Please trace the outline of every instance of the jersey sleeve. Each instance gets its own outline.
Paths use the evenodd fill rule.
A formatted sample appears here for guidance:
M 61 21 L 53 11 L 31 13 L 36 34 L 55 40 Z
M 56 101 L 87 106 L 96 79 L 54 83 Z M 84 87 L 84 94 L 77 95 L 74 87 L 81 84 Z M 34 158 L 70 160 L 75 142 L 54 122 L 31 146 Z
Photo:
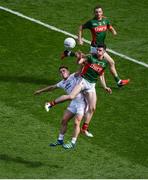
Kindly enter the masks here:
M 106 19 L 107 25 L 107 29 L 111 29 L 112 27 L 112 26 L 109 19 Z
M 90 20 L 88 21 L 82 25 L 82 29 L 90 29 L 91 25 L 91 21 Z
M 63 88 L 63 80 L 59 82 L 55 85 L 59 88 Z

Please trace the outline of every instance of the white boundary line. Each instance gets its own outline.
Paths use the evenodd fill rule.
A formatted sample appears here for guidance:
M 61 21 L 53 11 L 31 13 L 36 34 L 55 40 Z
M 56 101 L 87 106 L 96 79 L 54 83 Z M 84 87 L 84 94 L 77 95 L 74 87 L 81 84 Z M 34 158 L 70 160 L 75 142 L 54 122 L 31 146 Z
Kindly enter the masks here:
M 77 36 L 65 31 L 50 25 L 42 22 L 41 21 L 27 16 L 22 14 L 23 13 L 20 13 L 16 11 L 14 11 L 10 9 L 0 6 L 0 9 L 16 15 L 23 18 L 33 22 L 41 25 L 48 28 L 49 29 L 59 32 L 72 37 L 76 39 L 77 39 Z M 135 59 L 127 56 L 123 54 L 122 54 L 110 49 L 107 49 L 107 51 L 111 53 L 116 55 L 125 59 L 133 62 L 143 66 L 147 68 L 148 68 L 148 64 L 145 63 Z M 86 40 L 85 38 L 84 41 L 85 42 L 89 44 L 90 44 L 90 41 Z

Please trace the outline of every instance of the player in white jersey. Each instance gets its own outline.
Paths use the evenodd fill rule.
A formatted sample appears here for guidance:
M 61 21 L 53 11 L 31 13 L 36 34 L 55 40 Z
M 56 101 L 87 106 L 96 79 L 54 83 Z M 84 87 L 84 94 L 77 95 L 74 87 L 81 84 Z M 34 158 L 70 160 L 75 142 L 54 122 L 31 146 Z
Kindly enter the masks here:
M 86 106 L 86 102 L 84 98 L 84 95 L 81 93 L 80 93 L 75 97 L 77 98 L 73 99 L 67 109 L 73 113 L 74 114 L 80 114 L 84 115 L 84 111 Z M 77 83 L 78 79 L 79 79 L 78 76 L 78 74 L 77 76 L 74 72 L 73 74 L 70 74 L 68 78 L 65 80 L 63 80 L 58 83 L 57 82 L 57 87 L 64 89 L 67 93 L 68 94 L 70 94 L 73 89 Z M 49 110 L 48 108 L 47 111 Z
M 67 109 L 64 113 L 61 123 L 61 126 L 58 139 L 56 142 L 57 143 L 51 143 L 50 146 L 64 145 L 62 146 L 67 149 L 72 148 L 75 146 L 77 138 L 80 132 L 80 125 L 81 121 L 83 118 L 87 105 L 83 94 L 81 93 L 79 93 L 76 97 L 76 98 L 71 101 L 70 104 Z M 76 73 L 70 74 L 70 73 L 67 67 L 63 66 L 62 65 L 59 69 L 59 71 L 63 79 L 63 80 L 58 83 L 54 85 L 51 85 L 45 88 L 35 91 L 34 95 L 35 94 L 40 94 L 43 92 L 51 91 L 57 88 L 61 88 L 65 90 L 68 93 L 66 94 L 70 94 L 73 89 L 77 83 L 77 82 L 79 79 L 78 75 Z M 73 118 L 74 116 L 74 130 L 71 142 L 67 144 L 63 144 L 64 138 L 64 134 L 66 133 L 67 127 L 69 120 Z M 87 131 L 86 132 L 85 134 L 90 137 L 93 137 L 93 135 Z M 49 110 L 47 109 L 46 109 L 47 111 Z

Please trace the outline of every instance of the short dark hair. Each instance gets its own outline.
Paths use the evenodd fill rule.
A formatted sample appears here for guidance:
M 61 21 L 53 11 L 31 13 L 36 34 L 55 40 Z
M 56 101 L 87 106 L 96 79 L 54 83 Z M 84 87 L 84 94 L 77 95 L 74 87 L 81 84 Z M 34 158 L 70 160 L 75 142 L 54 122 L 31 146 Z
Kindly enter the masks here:
M 60 66 L 59 69 L 60 72 L 60 69 L 64 68 L 65 69 L 69 70 L 68 67 L 63 65 L 64 66 Z
M 101 8 L 101 9 L 103 8 L 99 5 L 98 5 L 94 7 L 94 13 L 95 11 L 95 10 Z
M 100 44 L 99 45 L 98 43 L 97 48 L 104 48 L 102 49 L 106 50 L 106 45 L 103 43 Z

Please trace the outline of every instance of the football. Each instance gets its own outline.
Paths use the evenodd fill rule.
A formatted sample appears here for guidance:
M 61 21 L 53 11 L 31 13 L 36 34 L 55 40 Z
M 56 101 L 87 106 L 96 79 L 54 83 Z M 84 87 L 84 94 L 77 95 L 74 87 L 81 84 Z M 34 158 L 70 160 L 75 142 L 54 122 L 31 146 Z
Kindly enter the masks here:
M 64 41 L 64 47 L 67 48 L 74 48 L 76 46 L 76 42 L 75 39 L 74 39 L 70 37 L 68 39 L 67 37 Z

